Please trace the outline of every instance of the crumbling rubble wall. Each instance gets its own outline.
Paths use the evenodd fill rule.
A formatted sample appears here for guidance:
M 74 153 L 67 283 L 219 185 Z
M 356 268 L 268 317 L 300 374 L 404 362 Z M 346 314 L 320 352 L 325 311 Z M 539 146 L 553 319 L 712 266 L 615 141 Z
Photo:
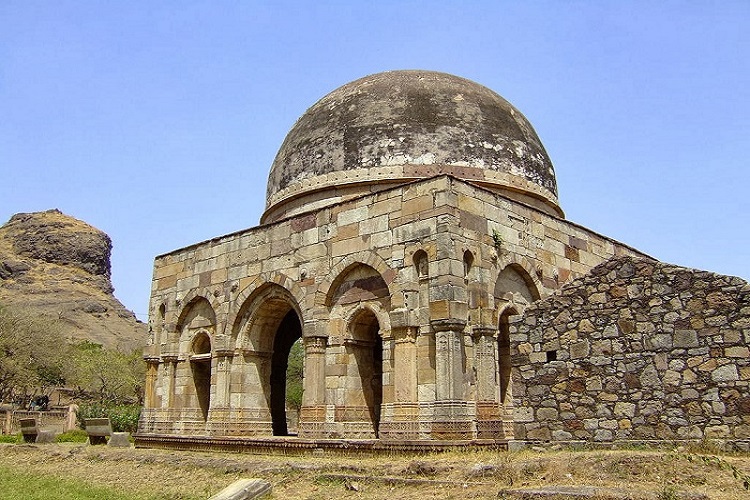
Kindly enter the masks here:
M 531 306 L 511 330 L 515 439 L 529 441 L 571 441 L 610 442 L 624 440 L 688 440 L 715 439 L 741 441 L 750 439 L 750 285 L 741 279 L 630 257 L 616 257 L 594 268 L 589 274 L 568 284 L 557 293 Z

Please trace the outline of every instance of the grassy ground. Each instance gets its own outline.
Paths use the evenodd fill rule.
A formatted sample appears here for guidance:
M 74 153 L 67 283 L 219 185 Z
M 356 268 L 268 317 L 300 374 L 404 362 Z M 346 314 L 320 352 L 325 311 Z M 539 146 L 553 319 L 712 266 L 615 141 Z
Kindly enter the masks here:
M 273 486 L 273 497 L 288 500 L 346 498 L 381 499 L 503 498 L 502 491 L 555 486 L 592 486 L 642 492 L 658 500 L 678 499 L 685 492 L 706 494 L 712 500 L 749 499 L 750 455 L 712 455 L 705 450 L 647 451 L 643 450 L 515 452 L 471 451 L 415 456 L 296 456 L 179 452 L 133 449 L 113 449 L 76 443 L 60 443 L 46 445 L 0 444 L 0 498 L 140 499 L 207 498 L 240 478 L 253 477 L 269 480 Z

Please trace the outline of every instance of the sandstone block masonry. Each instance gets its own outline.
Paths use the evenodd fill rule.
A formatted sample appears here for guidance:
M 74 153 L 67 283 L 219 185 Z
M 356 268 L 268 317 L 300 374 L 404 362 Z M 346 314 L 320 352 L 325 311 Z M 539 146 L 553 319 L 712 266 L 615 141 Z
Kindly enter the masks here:
M 524 317 L 511 328 L 515 439 L 528 441 L 571 441 L 610 442 L 624 440 L 727 440 L 747 449 L 750 435 L 750 285 L 742 279 L 688 269 L 630 256 L 616 257 L 594 268 L 590 273 L 567 284 L 560 291 L 528 307 Z
M 637 253 L 630 248 L 571 223 L 448 175 L 413 182 L 179 250 L 156 259 L 152 294 L 146 399 L 139 433 L 143 435 L 260 437 L 288 435 L 283 396 L 286 361 L 292 343 L 301 338 L 305 349 L 304 391 L 298 436 L 307 439 L 378 439 L 391 442 L 479 440 L 492 443 L 512 438 L 507 318 L 613 255 Z

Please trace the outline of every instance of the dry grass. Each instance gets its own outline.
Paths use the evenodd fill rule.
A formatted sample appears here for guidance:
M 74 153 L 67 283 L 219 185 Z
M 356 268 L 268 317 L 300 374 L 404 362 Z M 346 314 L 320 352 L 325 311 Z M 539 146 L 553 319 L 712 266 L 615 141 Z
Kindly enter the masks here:
M 0 466 L 50 477 L 76 478 L 89 484 L 109 486 L 152 498 L 207 498 L 243 476 L 267 479 L 273 484 L 273 498 L 293 499 L 366 498 L 370 499 L 497 498 L 500 490 L 582 485 L 649 492 L 653 497 L 666 499 L 681 491 L 705 494 L 716 500 L 732 500 L 750 497 L 742 481 L 750 475 L 750 455 L 709 456 L 685 451 L 599 451 L 509 452 L 471 451 L 405 457 L 400 455 L 297 457 L 271 455 L 177 452 L 135 449 L 123 450 L 64 443 L 53 445 L 0 445 Z

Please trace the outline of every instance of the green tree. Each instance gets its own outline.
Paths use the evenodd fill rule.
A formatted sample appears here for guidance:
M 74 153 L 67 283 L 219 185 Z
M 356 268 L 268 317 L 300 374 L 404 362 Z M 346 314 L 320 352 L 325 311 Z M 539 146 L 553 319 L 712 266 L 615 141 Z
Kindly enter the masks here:
M 127 353 L 105 348 L 101 345 L 87 341 L 84 341 L 74 345 L 71 351 L 71 363 L 68 364 L 65 378 L 69 386 L 76 389 L 78 398 L 110 404 L 142 403 L 143 381 L 145 377 L 145 366 L 138 351 Z
M 55 320 L 19 309 L 0 305 L 0 402 L 11 402 L 24 406 L 36 395 L 47 394 L 55 387 L 64 383 L 64 375 L 69 358 L 67 345 L 62 338 L 59 325 Z
M 292 408 L 298 411 L 302 408 L 303 380 L 304 347 L 301 338 L 292 345 L 289 356 L 288 361 L 286 379 L 286 399 L 287 407 Z

